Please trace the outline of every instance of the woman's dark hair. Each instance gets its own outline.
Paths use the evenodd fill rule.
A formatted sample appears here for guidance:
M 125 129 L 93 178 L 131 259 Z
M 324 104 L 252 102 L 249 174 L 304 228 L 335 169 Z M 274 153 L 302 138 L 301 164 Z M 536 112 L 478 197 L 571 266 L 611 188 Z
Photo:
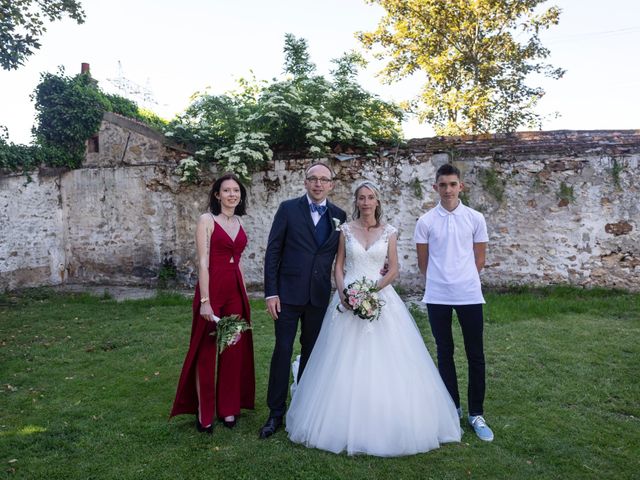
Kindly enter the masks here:
M 220 191 L 222 183 L 227 180 L 234 180 L 239 186 L 241 194 L 241 199 L 239 203 L 235 208 L 234 213 L 236 215 L 241 216 L 246 214 L 246 200 L 247 194 L 246 189 L 238 177 L 234 174 L 229 172 L 224 174 L 215 181 L 211 189 L 209 196 L 209 207 L 212 214 L 217 215 L 221 213 L 221 206 L 220 202 L 216 196 Z

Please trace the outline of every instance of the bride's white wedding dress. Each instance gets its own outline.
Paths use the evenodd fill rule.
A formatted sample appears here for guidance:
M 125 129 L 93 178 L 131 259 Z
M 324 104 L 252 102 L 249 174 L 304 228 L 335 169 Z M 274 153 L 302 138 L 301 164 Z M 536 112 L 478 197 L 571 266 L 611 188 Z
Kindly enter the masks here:
M 390 285 L 379 291 L 380 298 L 386 302 L 378 319 L 371 322 L 357 317 L 351 311 L 337 312 L 339 297 L 336 292 L 327 310 L 321 331 L 286 415 L 286 429 L 292 441 L 336 453 L 363 454 L 386 456 L 408 455 L 435 449 L 442 443 L 460 441 L 461 429 L 456 409 L 426 348 L 418 328 L 403 302 Z M 345 285 L 364 276 L 373 280 L 378 279 L 387 254 L 389 236 L 397 231 L 393 226 L 385 226 L 382 235 L 366 250 L 351 233 L 348 225 L 343 225 L 346 246 Z

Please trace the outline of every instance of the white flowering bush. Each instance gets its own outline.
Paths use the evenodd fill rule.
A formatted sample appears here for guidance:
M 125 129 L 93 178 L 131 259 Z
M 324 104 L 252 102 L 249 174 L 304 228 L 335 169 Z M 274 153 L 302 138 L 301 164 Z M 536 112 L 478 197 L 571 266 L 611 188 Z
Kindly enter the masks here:
M 201 171 L 199 162 L 190 156 L 185 158 L 181 160 L 175 170 L 175 173 L 180 177 L 180 181 L 186 183 L 198 183 L 200 179 L 200 175 Z
M 241 132 L 236 135 L 234 143 L 228 147 L 222 147 L 215 152 L 215 157 L 220 165 L 222 171 L 230 171 L 235 172 L 241 179 L 249 180 L 252 168 L 261 165 L 272 158 L 273 153 L 265 139 L 268 134 L 253 132 L 255 133 Z
M 233 171 L 247 181 L 251 172 L 261 167 L 272 158 L 274 151 L 306 150 L 312 157 L 323 157 L 336 148 L 351 147 L 368 150 L 380 143 L 398 143 L 401 139 L 400 124 L 403 114 L 399 107 L 365 91 L 356 81 L 358 68 L 364 65 L 363 57 L 351 52 L 334 61 L 331 81 L 315 73 L 315 66 L 309 60 L 306 41 L 287 34 L 285 40 L 285 79 L 271 82 L 260 82 L 255 79 L 240 79 L 237 90 L 223 95 L 195 94 L 188 109 L 167 127 L 166 134 L 175 141 L 186 145 L 195 151 L 195 159 L 201 162 L 219 162 L 221 171 Z

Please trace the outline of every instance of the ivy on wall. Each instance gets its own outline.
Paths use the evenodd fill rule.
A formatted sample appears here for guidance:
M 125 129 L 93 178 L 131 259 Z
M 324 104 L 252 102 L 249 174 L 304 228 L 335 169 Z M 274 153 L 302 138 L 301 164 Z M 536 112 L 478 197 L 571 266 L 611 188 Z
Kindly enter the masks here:
M 32 130 L 37 143 L 46 149 L 49 155 L 46 163 L 52 166 L 63 166 L 74 168 L 79 167 L 84 158 L 85 148 L 85 141 L 98 131 L 102 117 L 109 105 L 107 98 L 97 87 L 89 75 L 85 74 L 69 77 L 61 71 L 59 75 L 44 73 L 32 96 L 35 103 L 37 125 Z

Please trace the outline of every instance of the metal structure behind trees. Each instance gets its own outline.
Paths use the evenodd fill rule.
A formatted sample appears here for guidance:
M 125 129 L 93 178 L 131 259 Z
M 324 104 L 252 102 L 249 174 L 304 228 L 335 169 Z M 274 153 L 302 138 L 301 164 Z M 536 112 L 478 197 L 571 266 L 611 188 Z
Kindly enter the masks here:
M 153 94 L 150 84 L 150 80 L 147 78 L 145 87 L 133 81 L 126 77 L 123 70 L 121 61 L 118 61 L 118 72 L 116 77 L 112 78 L 107 78 L 108 83 L 115 88 L 117 94 L 135 102 L 139 107 L 151 110 L 159 105 Z

